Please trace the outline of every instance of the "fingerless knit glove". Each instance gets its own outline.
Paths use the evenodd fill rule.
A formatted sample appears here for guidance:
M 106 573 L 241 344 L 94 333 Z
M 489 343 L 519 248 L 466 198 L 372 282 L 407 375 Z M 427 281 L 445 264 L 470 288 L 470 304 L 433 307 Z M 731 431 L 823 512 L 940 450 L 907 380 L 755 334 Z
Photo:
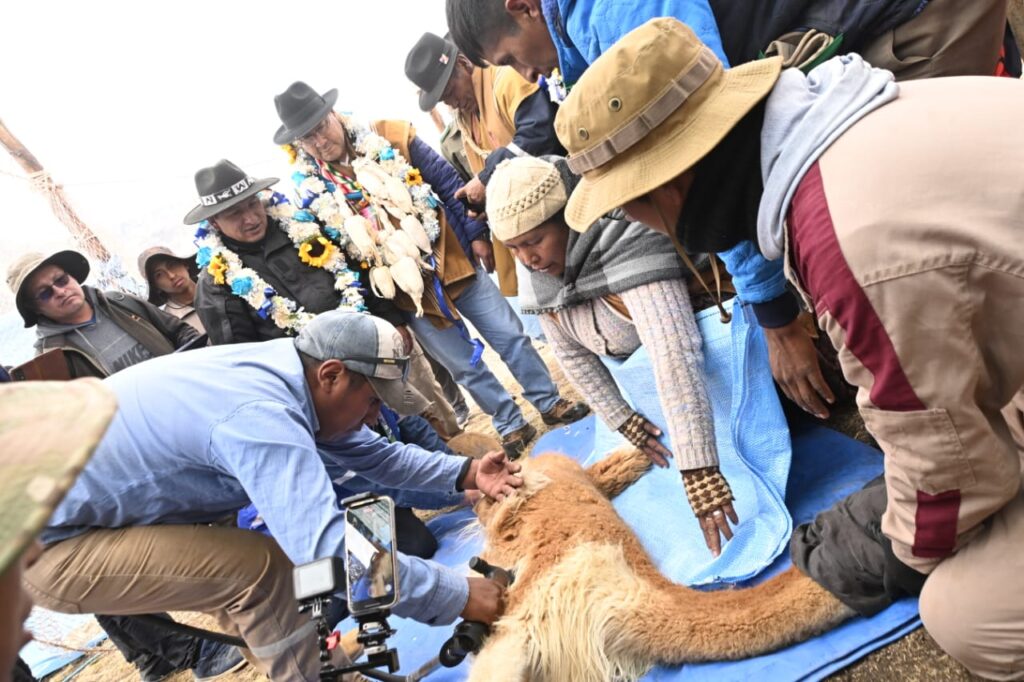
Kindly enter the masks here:
M 635 412 L 619 427 L 618 431 L 629 442 L 637 448 L 642 448 L 646 446 L 649 438 L 653 436 L 646 431 L 645 425 L 649 423 L 643 416 Z
M 729 485 L 717 466 L 683 471 L 682 474 L 684 487 L 690 505 L 697 517 L 704 516 L 730 502 L 734 499 Z

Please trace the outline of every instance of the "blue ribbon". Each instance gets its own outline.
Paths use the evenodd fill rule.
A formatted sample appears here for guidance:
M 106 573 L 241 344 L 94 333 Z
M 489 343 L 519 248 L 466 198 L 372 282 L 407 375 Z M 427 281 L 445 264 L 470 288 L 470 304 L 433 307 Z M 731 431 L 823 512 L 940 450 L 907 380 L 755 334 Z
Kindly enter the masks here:
M 438 304 L 439 308 L 444 316 L 457 328 L 461 336 L 473 346 L 473 349 L 470 360 L 470 364 L 473 368 L 481 361 L 484 350 L 484 345 L 480 340 L 472 338 L 463 320 L 454 317 L 446 303 L 444 294 L 441 282 L 436 273 L 436 262 L 432 253 L 428 258 L 432 271 L 432 278 L 434 291 Z

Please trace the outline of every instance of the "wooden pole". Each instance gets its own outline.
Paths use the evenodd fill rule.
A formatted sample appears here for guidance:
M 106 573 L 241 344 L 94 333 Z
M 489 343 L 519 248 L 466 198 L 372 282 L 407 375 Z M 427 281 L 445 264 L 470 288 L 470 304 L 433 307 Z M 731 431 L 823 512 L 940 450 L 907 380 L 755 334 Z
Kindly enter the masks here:
M 0 119 L 0 143 L 28 175 L 33 187 L 45 195 L 58 219 L 67 227 L 75 241 L 86 253 L 104 263 L 111 259 L 111 255 L 95 233 L 84 223 L 74 210 L 60 185 L 56 184 L 39 161 Z

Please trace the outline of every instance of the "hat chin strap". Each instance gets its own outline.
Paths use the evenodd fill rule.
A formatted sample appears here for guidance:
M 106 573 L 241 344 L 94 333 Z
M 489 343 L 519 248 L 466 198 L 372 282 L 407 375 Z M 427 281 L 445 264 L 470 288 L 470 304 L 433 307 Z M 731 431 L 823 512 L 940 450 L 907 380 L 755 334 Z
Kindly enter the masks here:
M 661 203 L 651 198 L 667 235 L 672 242 L 678 254 L 707 294 L 711 297 L 719 311 L 721 323 L 729 323 L 732 318 L 732 314 L 724 308 L 722 295 L 721 276 L 718 266 L 717 257 L 713 254 L 709 254 L 709 260 L 715 284 L 715 291 L 712 292 L 702 275 L 694 264 L 677 236 L 681 231 L 684 212 L 682 206 L 675 224 L 675 229 L 669 229 L 670 224 L 661 207 Z

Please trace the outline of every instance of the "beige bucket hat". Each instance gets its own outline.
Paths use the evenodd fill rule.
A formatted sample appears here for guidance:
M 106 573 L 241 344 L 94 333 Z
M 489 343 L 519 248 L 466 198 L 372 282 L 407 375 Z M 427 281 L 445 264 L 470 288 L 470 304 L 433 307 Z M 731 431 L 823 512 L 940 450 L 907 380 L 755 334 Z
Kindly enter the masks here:
M 148 287 L 148 299 L 150 303 L 159 306 L 167 301 L 167 297 L 154 283 L 149 267 L 151 261 L 157 257 L 168 258 L 182 263 L 188 271 L 189 275 L 193 280 L 197 280 L 199 274 L 195 259 L 195 253 L 187 256 L 179 256 L 169 248 L 164 246 L 153 246 L 143 251 L 138 257 L 137 262 L 139 271 L 147 283 Z
M 531 231 L 560 212 L 566 205 L 568 197 L 561 175 L 555 164 L 541 158 L 523 156 L 499 163 L 487 186 L 487 199 L 488 221 L 493 235 L 503 242 Z
M 0 384 L 0 572 L 4 571 L 17 559 L 45 525 L 55 508 L 70 488 L 100 441 L 116 410 L 116 400 L 113 393 L 99 379 L 86 378 L 65 382 L 28 381 Z
M 757 102 L 769 94 L 781 71 L 782 58 L 763 59 L 725 70 L 713 51 L 702 43 L 690 28 L 674 18 L 658 18 L 647 22 L 624 36 L 585 71 L 559 110 L 555 122 L 557 136 L 569 153 L 568 166 L 583 178 L 568 201 L 565 218 L 572 228 L 583 232 L 606 212 L 653 190 L 684 172 L 710 152 Z
M 72 250 L 64 250 L 49 255 L 39 252 L 29 252 L 19 257 L 9 266 L 6 276 L 7 283 L 16 298 L 16 306 L 25 323 L 25 327 L 31 327 L 37 324 L 38 318 L 31 304 L 22 290 L 25 283 L 31 275 L 44 266 L 52 264 L 60 267 L 80 284 L 84 283 L 90 271 L 89 261 L 80 253 Z

